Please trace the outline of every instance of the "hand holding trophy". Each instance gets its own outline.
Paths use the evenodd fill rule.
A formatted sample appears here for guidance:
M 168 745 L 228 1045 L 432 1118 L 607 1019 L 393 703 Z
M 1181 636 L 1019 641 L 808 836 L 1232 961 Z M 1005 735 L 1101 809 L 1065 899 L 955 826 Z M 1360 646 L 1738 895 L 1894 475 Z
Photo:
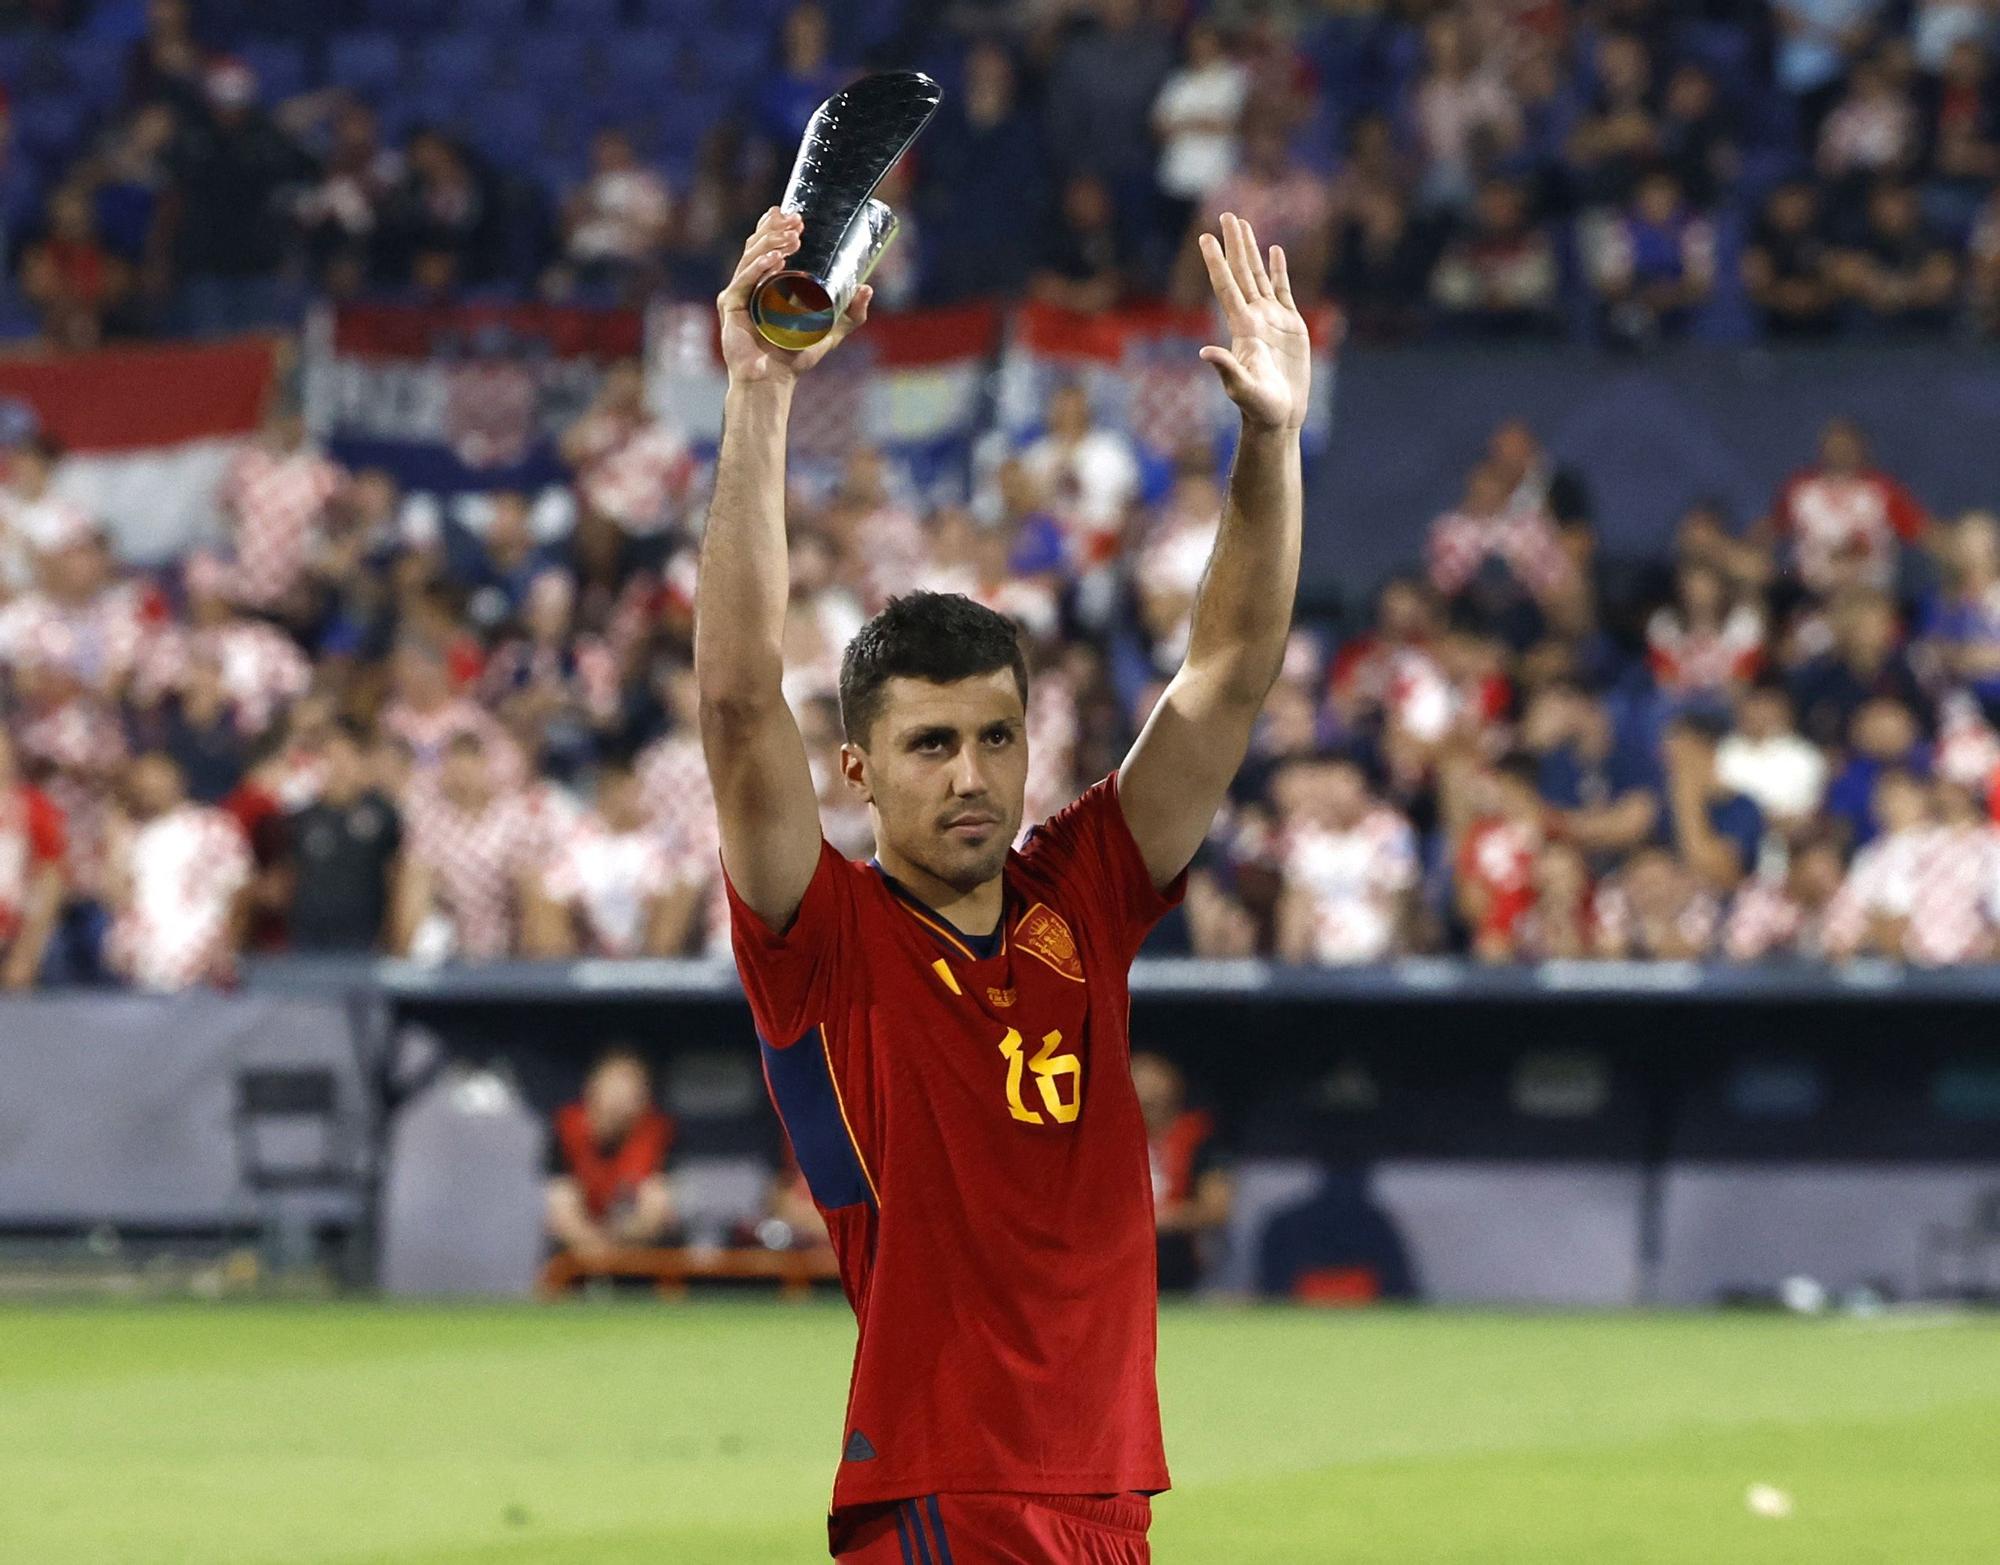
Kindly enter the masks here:
M 781 206 L 767 211 L 747 243 L 735 275 L 718 298 L 725 361 L 732 379 L 741 382 L 792 377 L 812 367 L 864 320 L 872 293 L 865 280 L 896 233 L 896 218 L 886 205 L 871 198 L 874 188 L 933 116 L 942 93 L 935 82 L 919 72 L 895 72 L 864 78 L 822 103 L 808 123 Z

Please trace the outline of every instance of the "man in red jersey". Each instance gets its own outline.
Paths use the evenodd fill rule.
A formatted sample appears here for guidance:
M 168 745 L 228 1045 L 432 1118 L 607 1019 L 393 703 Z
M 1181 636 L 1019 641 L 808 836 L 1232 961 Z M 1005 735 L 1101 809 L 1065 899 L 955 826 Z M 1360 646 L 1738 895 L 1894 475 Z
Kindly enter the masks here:
M 695 653 L 701 735 L 717 806 L 735 953 L 759 1035 L 768 1086 L 835 1247 L 860 1330 L 828 1526 L 833 1556 L 865 1565 L 1128 1565 L 1148 1559 L 1149 1496 L 1168 1487 L 1155 1385 L 1155 1238 L 1145 1126 L 1129 1071 L 1127 967 L 1151 925 L 1173 904 L 1280 668 L 1296 589 L 1301 527 L 1300 428 L 1310 380 L 1309 345 L 1279 249 L 1262 259 L 1248 226 L 1229 214 L 1200 247 L 1233 340 L 1201 351 L 1242 413 L 1242 433 L 1219 534 L 1195 607 L 1186 658 L 1121 768 L 1034 831 L 1016 852 L 1027 772 L 1025 664 L 1010 622 L 963 597 L 919 592 L 893 601 L 847 645 L 840 678 L 844 783 L 870 808 L 878 855 L 866 864 L 844 860 L 823 838 L 808 756 L 780 688 L 788 574 L 784 516 L 786 427 L 796 384 L 868 311 L 865 288 L 833 336 L 798 354 L 770 348 L 752 329 L 746 300 L 799 244 L 799 219 L 773 210 L 763 217 L 719 303 L 729 382 L 724 435 L 699 569 Z

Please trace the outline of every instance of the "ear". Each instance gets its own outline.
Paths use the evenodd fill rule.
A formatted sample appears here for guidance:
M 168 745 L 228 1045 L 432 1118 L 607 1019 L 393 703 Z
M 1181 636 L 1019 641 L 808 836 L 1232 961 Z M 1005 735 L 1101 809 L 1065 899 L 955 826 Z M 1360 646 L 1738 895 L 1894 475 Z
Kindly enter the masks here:
M 858 746 L 850 742 L 843 742 L 839 752 L 839 766 L 841 775 L 848 788 L 864 802 L 872 803 L 872 791 L 869 778 L 866 752 Z

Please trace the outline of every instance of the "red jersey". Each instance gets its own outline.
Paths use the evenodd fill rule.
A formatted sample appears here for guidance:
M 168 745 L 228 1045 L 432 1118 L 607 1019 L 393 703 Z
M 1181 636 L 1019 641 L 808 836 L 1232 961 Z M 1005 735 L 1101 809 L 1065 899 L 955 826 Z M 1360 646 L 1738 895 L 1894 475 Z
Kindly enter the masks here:
M 1129 1069 L 1127 969 L 1147 931 L 1180 896 L 1181 883 L 1156 891 L 1123 817 L 1112 776 L 1038 828 L 1005 862 L 1003 919 L 986 955 L 870 864 L 847 861 L 827 844 L 791 928 L 776 934 L 728 888 L 735 955 L 760 1037 L 767 1084 L 831 1237 L 859 1330 L 833 1508 L 953 1491 L 1101 1494 L 1168 1487 L 1155 1384 L 1156 1276 L 1148 1143 Z
M 25 902 L 35 879 L 49 866 L 62 867 L 66 852 L 66 823 L 63 811 L 36 788 L 22 785 L 0 795 L 0 946 L 11 941 L 18 933 L 23 919 Z

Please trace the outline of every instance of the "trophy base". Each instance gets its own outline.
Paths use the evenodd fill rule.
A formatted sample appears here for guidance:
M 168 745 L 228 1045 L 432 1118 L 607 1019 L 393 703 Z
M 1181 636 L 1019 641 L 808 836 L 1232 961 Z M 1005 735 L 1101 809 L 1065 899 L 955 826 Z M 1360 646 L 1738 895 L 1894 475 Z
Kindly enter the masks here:
M 823 282 L 806 272 L 781 271 L 757 286 L 750 301 L 750 316 L 760 335 L 776 347 L 793 351 L 808 348 L 822 341 L 836 325 L 839 313 Z

